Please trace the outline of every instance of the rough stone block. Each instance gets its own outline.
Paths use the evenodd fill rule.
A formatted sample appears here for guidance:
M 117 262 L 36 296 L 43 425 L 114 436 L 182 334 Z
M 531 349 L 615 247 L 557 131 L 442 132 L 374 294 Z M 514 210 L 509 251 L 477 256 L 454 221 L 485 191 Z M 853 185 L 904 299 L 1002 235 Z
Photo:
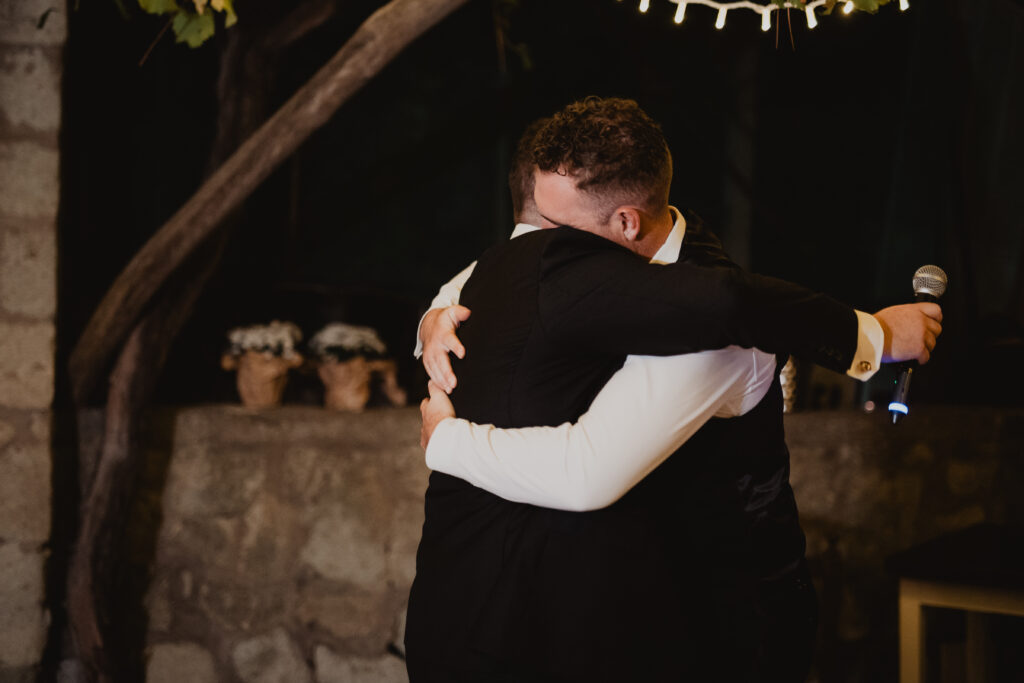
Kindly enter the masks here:
M 394 638 L 390 645 L 404 657 L 406 654 L 404 641 L 407 624 L 407 615 L 408 605 L 404 605 L 401 609 L 396 621 L 396 627 L 394 633 Z
M 61 661 L 59 664 L 56 677 L 56 683 L 80 683 L 87 680 L 88 673 L 84 664 L 79 660 L 75 658 L 68 658 Z
M 399 658 L 388 655 L 375 659 L 343 657 L 321 645 L 315 652 L 316 683 L 406 683 L 408 679 L 405 664 Z
M 148 616 L 150 633 L 164 634 L 169 631 L 172 623 L 172 610 L 169 598 L 169 583 L 167 575 L 162 575 L 153 581 L 145 599 L 145 605 Z
M 0 683 L 35 683 L 39 674 L 38 667 L 34 666 L 24 667 L 8 667 L 0 666 Z
M 40 318 L 50 318 L 54 315 L 56 306 L 56 233 L 52 230 L 33 231 L 9 231 L 0 237 L 0 305 L 8 312 Z
M 146 683 L 216 683 L 218 679 L 212 654 L 200 646 L 192 643 L 166 643 L 151 647 L 147 665 Z
M 951 493 L 957 496 L 967 496 L 974 493 L 992 490 L 993 479 L 996 473 L 998 461 L 994 459 L 982 459 L 978 458 L 969 460 L 958 460 L 954 459 L 949 462 L 947 472 L 947 484 Z
M 180 495 L 168 499 L 174 515 L 203 518 L 210 516 L 228 516 L 241 514 L 251 505 L 264 483 L 265 473 L 260 464 L 260 459 L 251 452 L 236 450 L 213 454 L 204 446 L 179 449 L 172 461 L 168 482 L 169 489 L 179 491 Z
M 0 46 L 0 100 L 0 111 L 11 126 L 28 128 L 37 131 L 54 132 L 59 128 L 61 114 L 60 67 L 51 60 L 51 51 L 35 46 Z
M 66 3 L 54 3 L 47 0 L 4 0 L 0 5 L 0 43 L 17 44 L 41 44 L 56 45 L 63 44 L 67 30 Z M 42 28 L 38 26 L 41 16 L 49 10 Z
M 0 420 L 0 447 L 2 447 L 8 443 L 15 435 L 17 431 L 16 427 L 9 422 Z
M 30 418 L 30 432 L 34 438 L 42 442 L 50 443 L 51 431 L 52 415 L 50 411 L 46 410 L 33 413 Z
M 424 519 L 424 509 L 421 499 L 411 496 L 394 499 L 387 558 L 389 574 L 405 585 L 410 585 L 415 577 L 416 565 L 415 560 Z M 426 487 L 420 487 L 421 491 Z
M 245 641 L 237 645 L 234 649 L 232 655 L 236 671 L 240 679 L 246 683 L 311 683 L 310 672 L 296 646 L 283 629 L 277 628 L 270 634 Z
M 296 612 L 301 622 L 325 631 L 338 640 L 348 641 L 351 646 L 363 649 L 372 644 L 374 650 L 383 650 L 392 639 L 395 615 L 388 610 L 389 605 L 385 597 L 377 593 L 363 593 L 349 592 L 338 594 L 326 594 L 322 589 L 318 591 L 307 591 L 297 608 Z
M 0 405 L 13 408 L 49 408 L 53 398 L 54 384 L 54 327 L 52 323 L 12 323 L 0 322 Z
M 33 666 L 39 663 L 45 641 L 48 619 L 42 604 L 44 597 L 43 554 L 36 552 L 25 552 L 15 543 L 0 544 L 0 576 L 4 577 L 0 585 L 0 668 L 16 668 Z
M 55 148 L 50 148 L 28 141 L 0 143 L 0 212 L 19 218 L 37 218 L 54 219 L 57 211 L 59 188 L 59 151 Z
M 386 573 L 387 563 L 386 550 L 375 530 L 367 527 L 359 517 L 360 510 L 350 510 L 341 505 L 334 505 L 316 520 L 308 542 L 301 552 L 301 559 L 316 570 L 321 576 L 357 585 L 371 590 L 380 584 Z
M 48 538 L 50 527 L 51 503 L 51 462 L 48 444 L 42 443 L 26 444 L 16 443 L 6 447 L 0 454 L 0 538 L 28 543 L 41 544 Z

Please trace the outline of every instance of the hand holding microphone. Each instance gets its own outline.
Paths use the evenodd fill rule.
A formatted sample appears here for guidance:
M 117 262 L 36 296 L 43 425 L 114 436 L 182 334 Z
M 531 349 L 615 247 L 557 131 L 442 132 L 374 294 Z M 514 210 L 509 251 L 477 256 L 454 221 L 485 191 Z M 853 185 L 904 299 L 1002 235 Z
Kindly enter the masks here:
M 936 303 L 946 290 L 948 276 L 937 266 L 923 266 L 914 274 L 913 283 L 916 303 L 887 308 L 875 314 L 885 333 L 885 346 L 882 359 L 887 362 L 903 361 L 889 409 L 894 425 L 909 412 L 907 401 L 912 377 L 919 364 L 926 363 L 941 331 L 942 311 Z

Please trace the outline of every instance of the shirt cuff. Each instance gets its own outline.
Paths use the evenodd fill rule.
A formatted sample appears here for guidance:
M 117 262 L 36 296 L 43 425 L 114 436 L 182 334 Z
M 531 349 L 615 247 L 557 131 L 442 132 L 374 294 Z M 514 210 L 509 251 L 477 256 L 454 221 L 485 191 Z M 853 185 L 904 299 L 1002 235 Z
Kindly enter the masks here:
M 426 315 L 432 310 L 434 310 L 433 307 L 425 312 L 421 318 L 416 329 L 416 343 L 414 349 L 414 358 L 419 359 L 423 353 L 423 343 L 421 333 L 422 325 Z
M 858 341 L 856 351 L 851 365 L 846 374 L 854 379 L 865 381 L 871 378 L 880 367 L 884 342 L 884 332 L 879 322 L 872 315 L 856 310 L 858 322 Z
M 445 418 L 435 427 L 425 452 L 426 464 L 429 469 L 450 472 L 450 463 L 452 456 L 456 451 L 457 435 L 457 427 L 459 422 L 466 422 L 457 418 Z M 446 463 L 449 467 L 445 468 Z

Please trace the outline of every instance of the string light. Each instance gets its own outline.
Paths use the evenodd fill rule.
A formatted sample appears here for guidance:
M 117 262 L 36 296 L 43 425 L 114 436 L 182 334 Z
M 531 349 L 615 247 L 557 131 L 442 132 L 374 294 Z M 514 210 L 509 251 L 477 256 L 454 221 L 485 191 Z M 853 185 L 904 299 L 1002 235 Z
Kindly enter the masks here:
M 702 5 L 713 8 L 718 11 L 715 23 L 716 28 L 720 29 L 724 28 L 728 11 L 736 9 L 748 9 L 758 12 L 762 17 L 761 26 L 763 31 L 771 30 L 771 12 L 780 9 L 796 9 L 805 11 L 809 30 L 815 28 L 818 24 L 815 12 L 816 8 L 836 1 L 832 0 L 786 0 L 780 3 L 774 0 L 669 0 L 677 5 L 673 21 L 679 25 L 684 19 L 687 5 L 692 4 Z M 847 0 L 843 3 L 842 12 L 849 15 L 856 7 L 854 0 Z M 640 0 L 639 9 L 641 13 L 647 13 L 651 4 L 650 0 Z M 899 7 L 901 11 L 909 10 L 909 0 L 899 0 Z
M 685 13 L 687 2 L 683 1 L 678 3 L 674 18 L 675 23 L 678 24 L 682 23 Z
M 815 13 L 813 7 L 807 5 L 806 12 L 807 20 L 807 24 L 809 29 L 814 29 L 818 24 Z

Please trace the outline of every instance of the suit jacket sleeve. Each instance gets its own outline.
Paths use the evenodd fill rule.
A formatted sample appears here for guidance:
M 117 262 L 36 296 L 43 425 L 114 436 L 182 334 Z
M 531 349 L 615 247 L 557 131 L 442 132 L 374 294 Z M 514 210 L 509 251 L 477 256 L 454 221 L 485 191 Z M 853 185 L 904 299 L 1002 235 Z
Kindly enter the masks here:
M 688 262 L 654 266 L 601 237 L 569 228 L 561 228 L 545 249 L 540 263 L 539 312 L 544 331 L 551 340 L 577 349 L 606 353 L 672 355 L 737 345 L 779 354 L 793 354 L 840 372 L 847 371 L 857 346 L 858 322 L 855 310 L 823 294 L 774 278 L 752 274 L 735 267 Z

